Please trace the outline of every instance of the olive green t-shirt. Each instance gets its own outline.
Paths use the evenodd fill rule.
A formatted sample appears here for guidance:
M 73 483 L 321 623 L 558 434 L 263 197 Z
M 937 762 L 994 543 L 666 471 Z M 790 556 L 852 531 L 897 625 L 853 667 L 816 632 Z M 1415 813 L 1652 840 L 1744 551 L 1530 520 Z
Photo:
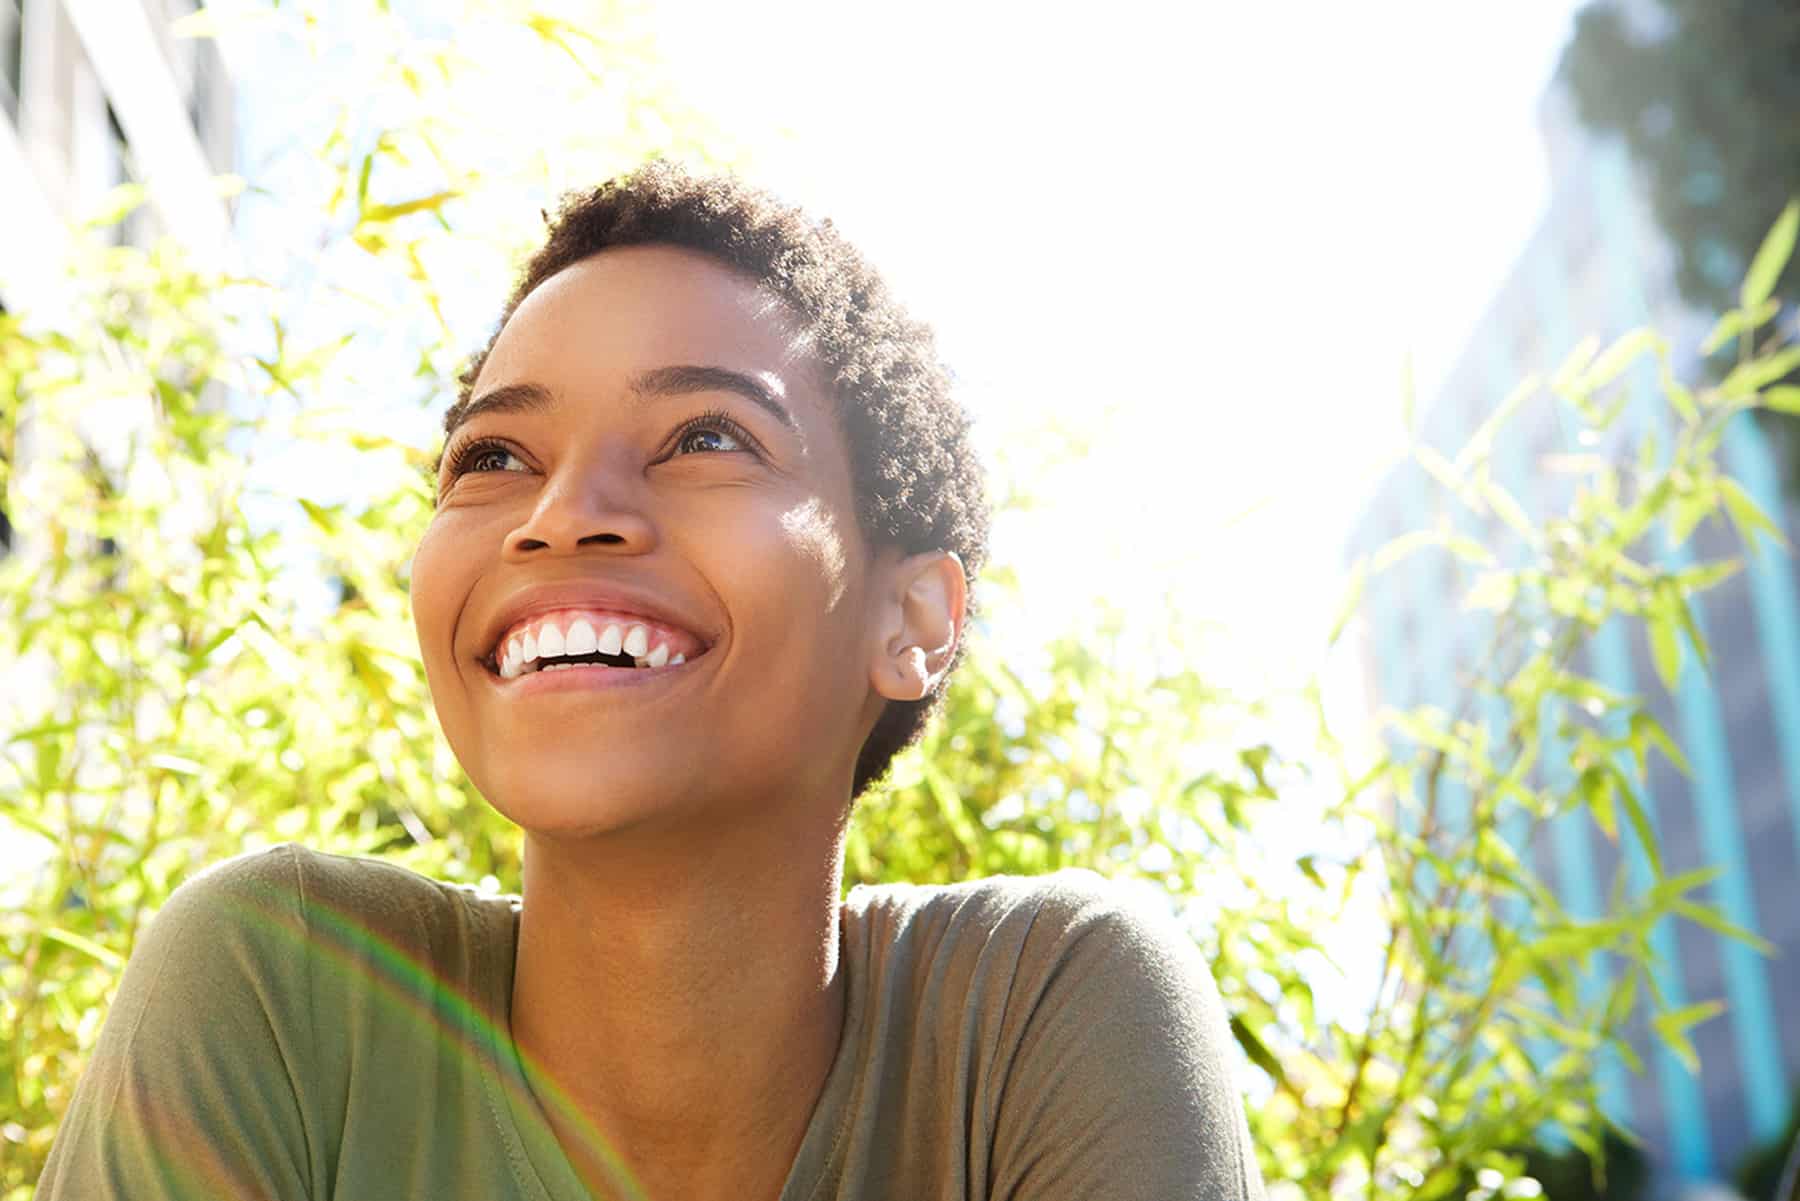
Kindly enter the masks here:
M 283 846 L 234 858 L 184 883 L 150 925 L 130 960 L 94 1055 L 75 1092 L 38 1188 L 39 1201 L 261 1201 L 584 1201 L 584 1190 L 548 1126 L 507 1032 L 519 901 L 434 881 L 392 865 Z M 783 1189 L 780 1201 L 1097 1201 L 1261 1198 L 1262 1190 L 1230 1064 L 1227 1022 L 1206 965 L 1176 926 L 1092 873 L 1070 871 L 1039 878 L 997 878 L 965 885 L 856 887 L 842 905 L 840 966 L 848 975 L 842 1039 Z

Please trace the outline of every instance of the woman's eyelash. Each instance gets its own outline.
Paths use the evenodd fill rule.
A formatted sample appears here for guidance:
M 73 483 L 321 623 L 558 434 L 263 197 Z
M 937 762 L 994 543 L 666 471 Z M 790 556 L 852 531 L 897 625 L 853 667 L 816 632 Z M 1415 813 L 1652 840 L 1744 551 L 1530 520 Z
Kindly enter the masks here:
M 479 456 L 487 452 L 514 453 L 508 445 L 495 439 L 481 438 L 469 441 L 456 449 L 450 457 L 449 477 L 454 478 L 464 473 Z
M 672 433 L 670 440 L 671 446 L 678 448 L 687 435 L 700 430 L 709 430 L 724 433 L 736 440 L 746 449 L 754 453 L 761 453 L 761 445 L 740 423 L 722 410 L 709 410 L 686 420 Z

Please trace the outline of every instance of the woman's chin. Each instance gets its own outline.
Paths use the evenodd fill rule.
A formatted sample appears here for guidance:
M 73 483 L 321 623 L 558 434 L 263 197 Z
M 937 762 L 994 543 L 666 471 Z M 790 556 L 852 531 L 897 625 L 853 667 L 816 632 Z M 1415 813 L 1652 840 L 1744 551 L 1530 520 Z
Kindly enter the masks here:
M 577 767 L 567 771 L 534 771 L 529 777 L 499 780 L 481 790 L 498 812 L 530 834 L 550 838 L 589 838 L 677 822 L 691 810 L 691 798 L 673 785 L 665 773 L 632 770 L 616 762 L 608 768 Z

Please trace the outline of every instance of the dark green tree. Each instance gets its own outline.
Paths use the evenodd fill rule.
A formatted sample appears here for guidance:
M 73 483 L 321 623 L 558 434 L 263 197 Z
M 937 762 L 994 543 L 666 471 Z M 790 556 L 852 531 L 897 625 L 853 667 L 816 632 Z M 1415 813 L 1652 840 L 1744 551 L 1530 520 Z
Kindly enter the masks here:
M 1790 1174 L 1790 1159 L 1800 1154 L 1800 1093 L 1796 1093 L 1792 1114 L 1781 1135 L 1752 1149 L 1739 1164 L 1734 1180 L 1740 1192 L 1752 1201 L 1793 1201 L 1800 1196 L 1800 1189 Z
M 1737 285 L 1769 225 L 1800 186 L 1800 6 L 1785 0 L 1593 0 L 1578 15 L 1558 72 L 1572 90 L 1580 120 L 1593 130 L 1622 135 L 1647 180 L 1654 217 L 1678 252 L 1678 287 L 1685 298 L 1702 310 L 1721 311 L 1735 304 Z M 1800 271 L 1789 269 L 1779 282 L 1774 295 L 1785 303 L 1800 300 Z

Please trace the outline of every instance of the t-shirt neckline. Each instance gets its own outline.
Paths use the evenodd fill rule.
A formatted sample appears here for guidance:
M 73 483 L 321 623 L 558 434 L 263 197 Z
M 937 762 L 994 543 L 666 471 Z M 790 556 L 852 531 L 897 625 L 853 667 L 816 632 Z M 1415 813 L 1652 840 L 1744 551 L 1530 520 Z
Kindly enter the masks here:
M 497 1071 L 487 1074 L 482 1093 L 520 1185 L 543 1201 L 593 1201 L 547 1121 L 511 1034 L 511 997 L 522 902 L 512 896 L 496 931 L 483 925 L 482 957 L 492 968 L 479 974 L 488 984 L 486 1002 L 493 1019 L 486 1023 L 488 1054 Z M 861 1060 L 854 1050 L 862 1045 L 867 1009 L 866 950 L 849 901 L 839 905 L 839 971 L 844 973 L 846 994 L 843 1023 L 834 1057 L 779 1196 L 779 1201 L 815 1201 L 850 1121 L 849 1106 Z

